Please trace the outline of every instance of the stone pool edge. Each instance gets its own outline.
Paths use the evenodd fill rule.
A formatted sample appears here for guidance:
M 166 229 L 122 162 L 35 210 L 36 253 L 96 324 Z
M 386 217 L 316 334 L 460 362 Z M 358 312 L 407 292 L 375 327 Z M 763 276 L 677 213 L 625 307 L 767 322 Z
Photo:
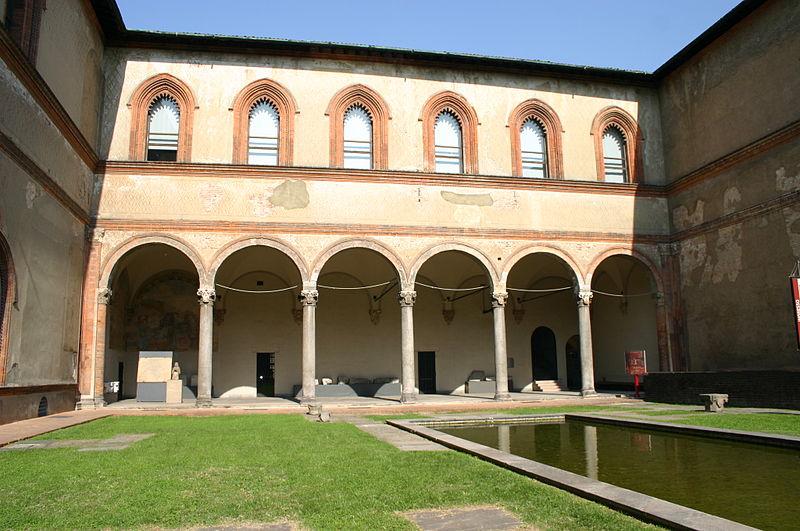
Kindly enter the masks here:
M 751 530 L 756 529 L 746 525 L 607 483 L 599 481 L 525 458 L 517 456 L 486 446 L 443 433 L 422 424 L 436 424 L 435 419 L 404 419 L 402 420 L 387 420 L 388 424 L 421 436 L 447 447 L 470 454 L 505 468 L 567 491 L 589 500 L 605 505 L 645 521 L 665 526 L 674 529 L 723 531 L 734 530 Z M 510 419 L 515 417 L 493 417 L 484 419 L 489 422 Z M 555 417 L 565 418 L 573 415 L 546 415 L 550 418 Z M 622 425 L 626 420 L 610 419 L 619 421 Z M 587 415 L 582 417 L 586 419 L 595 418 Z M 466 421 L 471 423 L 477 419 L 470 419 Z M 526 418 L 516 417 L 518 421 Z M 461 419 L 452 419 L 451 423 Z

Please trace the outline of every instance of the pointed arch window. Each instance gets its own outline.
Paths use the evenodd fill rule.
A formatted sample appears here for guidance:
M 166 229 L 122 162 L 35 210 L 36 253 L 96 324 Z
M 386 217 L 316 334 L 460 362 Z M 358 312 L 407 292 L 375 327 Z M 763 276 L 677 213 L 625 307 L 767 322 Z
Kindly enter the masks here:
M 633 117 L 621 108 L 612 106 L 602 109 L 595 118 L 592 125 L 591 133 L 594 138 L 598 180 L 613 183 L 632 183 L 643 182 L 642 159 L 644 140 L 637 123 Z
M 604 181 L 608 182 L 619 183 L 623 183 L 628 181 L 627 170 L 627 152 L 625 139 L 621 131 L 614 126 L 610 126 L 604 132 L 602 141 L 603 149 Z
M 372 145 L 373 133 L 372 119 L 367 110 L 361 105 L 353 105 L 345 112 L 343 124 L 343 168 L 368 169 L 373 168 L 373 149 Z
M 250 111 L 249 115 L 248 164 L 271 165 L 278 165 L 279 157 L 280 115 L 276 105 L 266 98 L 261 98 L 255 102 Z
M 196 108 L 194 98 L 188 86 L 170 74 L 159 74 L 145 81 L 135 90 L 127 106 L 131 109 L 131 119 L 130 160 L 169 161 L 185 162 L 190 160 L 191 148 L 193 113 Z
M 161 95 L 152 102 L 148 111 L 147 161 L 177 161 L 180 126 L 180 108 L 175 99 L 168 95 Z
M 434 145 L 435 171 L 439 173 L 463 173 L 463 141 L 462 130 L 460 122 L 456 116 L 452 111 L 444 110 L 437 116 L 434 127 Z
M 522 173 L 522 177 L 544 178 L 548 178 L 547 163 L 547 139 L 545 131 L 541 124 L 535 118 L 528 118 L 522 125 L 520 133 L 520 138 Z

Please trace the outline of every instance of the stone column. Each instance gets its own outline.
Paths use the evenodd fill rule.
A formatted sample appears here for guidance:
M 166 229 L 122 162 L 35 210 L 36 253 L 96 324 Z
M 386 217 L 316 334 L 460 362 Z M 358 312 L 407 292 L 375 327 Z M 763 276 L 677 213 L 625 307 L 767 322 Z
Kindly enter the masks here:
M 200 306 L 198 360 L 198 384 L 197 407 L 210 407 L 212 403 L 211 390 L 212 385 L 213 335 L 213 307 L 216 296 L 214 289 L 210 288 L 200 288 L 197 293 Z
M 588 396 L 595 395 L 594 380 L 591 320 L 590 309 L 593 293 L 589 290 L 581 290 L 577 297 L 580 346 L 582 384 L 582 396 Z
M 659 364 L 659 371 L 664 372 L 673 372 L 673 366 L 672 359 L 670 355 L 670 343 L 669 322 L 666 308 L 664 293 L 659 292 L 656 296 L 657 340 L 658 338 Z
M 93 388 L 93 401 L 95 409 L 106 405 L 104 397 L 105 357 L 106 350 L 107 316 L 107 309 L 111 301 L 112 291 L 107 288 L 99 288 L 97 292 L 96 321 L 95 330 L 95 352 Z
M 302 305 L 303 309 L 302 352 L 302 388 L 301 403 L 312 403 L 316 400 L 315 379 L 315 312 L 318 299 L 318 291 L 315 289 L 306 289 L 301 291 L 299 300 Z
M 416 292 L 412 290 L 399 291 L 398 298 L 401 308 L 401 402 L 406 403 L 413 403 L 417 401 L 415 370 L 414 332 L 413 325 L 413 307 L 416 297 Z
M 87 251 L 84 274 L 82 302 L 81 307 L 81 325 L 77 380 L 80 397 L 75 409 L 93 409 L 97 407 L 94 390 L 96 353 L 97 353 L 96 334 L 98 323 L 98 287 L 100 272 L 100 257 L 104 233 L 102 229 L 86 229 L 86 241 Z
M 492 301 L 494 324 L 495 364 L 496 389 L 495 400 L 507 401 L 511 399 L 508 389 L 507 358 L 505 316 L 504 311 L 505 306 L 508 296 L 508 292 L 494 292 L 492 295 Z

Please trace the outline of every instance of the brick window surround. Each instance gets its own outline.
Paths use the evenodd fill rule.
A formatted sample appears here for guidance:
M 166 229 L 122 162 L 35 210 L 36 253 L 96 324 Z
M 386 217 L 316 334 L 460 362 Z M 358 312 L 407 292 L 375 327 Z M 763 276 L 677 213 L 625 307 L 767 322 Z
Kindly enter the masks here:
M 619 107 L 610 106 L 601 110 L 594 119 L 591 130 L 594 139 L 597 173 L 597 181 L 605 181 L 605 175 L 603 140 L 603 135 L 609 127 L 616 127 L 623 135 L 626 145 L 626 169 L 629 183 L 643 182 L 641 155 L 644 140 L 636 121 L 631 115 Z
M 278 166 L 291 166 L 293 159 L 294 116 L 298 112 L 296 103 L 290 92 L 284 87 L 276 82 L 266 79 L 261 79 L 251 83 L 242 89 L 236 97 L 231 108 L 234 114 L 233 151 L 233 164 L 248 164 L 248 148 L 249 138 L 250 112 L 254 104 L 263 98 L 272 103 L 277 109 L 279 117 L 278 150 Z
M 193 94 L 187 85 L 177 78 L 166 73 L 162 73 L 152 77 L 143 82 L 136 90 L 129 101 L 128 106 L 131 110 L 131 132 L 129 156 L 130 160 L 147 160 L 147 142 L 149 122 L 149 109 L 154 100 L 162 96 L 168 96 L 176 101 L 180 110 L 180 118 L 177 157 L 177 162 L 187 162 L 191 160 L 191 150 L 193 115 L 197 108 Z
M 478 118 L 475 111 L 465 98 L 451 91 L 445 91 L 434 95 L 428 100 L 423 109 L 419 119 L 422 123 L 423 133 L 424 169 L 429 172 L 435 172 L 435 141 L 434 128 L 436 119 L 442 111 L 451 111 L 458 120 L 461 126 L 463 153 L 463 166 L 465 174 L 478 174 L 477 134 Z
M 0 292 L 0 386 L 5 385 L 6 373 L 6 368 L 8 356 L 9 334 L 10 319 L 12 306 L 16 300 L 16 280 L 10 248 L 2 234 L 0 234 L 0 276 L 2 288 Z
M 329 117 L 330 127 L 330 166 L 340 168 L 344 166 L 344 118 L 346 111 L 355 105 L 360 105 L 366 110 L 372 120 L 372 169 L 388 169 L 388 122 L 391 118 L 387 104 L 375 91 L 361 84 L 348 87 L 338 92 L 332 99 L 325 113 Z
M 520 139 L 520 134 L 523 124 L 530 118 L 535 119 L 542 127 L 545 133 L 546 143 L 547 169 L 547 175 L 549 179 L 564 179 L 563 164 L 562 136 L 563 128 L 561 122 L 554 110 L 542 101 L 535 99 L 531 99 L 523 102 L 516 107 L 510 115 L 507 127 L 509 127 L 511 137 L 512 175 L 518 177 L 522 176 L 522 163 Z
M 36 63 L 42 14 L 46 9 L 46 0 L 9 0 L 6 7 L 6 30 L 13 41 L 19 46 L 23 53 L 32 64 Z

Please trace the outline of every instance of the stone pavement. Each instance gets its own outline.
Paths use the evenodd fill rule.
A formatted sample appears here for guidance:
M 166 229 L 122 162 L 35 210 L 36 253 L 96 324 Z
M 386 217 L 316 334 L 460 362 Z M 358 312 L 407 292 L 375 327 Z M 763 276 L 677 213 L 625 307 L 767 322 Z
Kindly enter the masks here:
M 463 508 L 428 510 L 410 511 L 402 515 L 414 523 L 423 531 L 501 531 L 522 529 L 523 522 L 503 509 L 495 507 L 469 507 Z
M 28 419 L 7 424 L 0 425 L 0 448 L 11 443 L 60 429 L 84 423 L 112 415 L 112 411 L 104 410 L 85 410 L 81 411 L 73 411 L 37 418 Z
M 354 415 L 334 415 L 331 420 L 349 423 L 377 438 L 394 446 L 403 451 L 437 451 L 448 450 L 443 446 L 429 440 L 381 422 Z

